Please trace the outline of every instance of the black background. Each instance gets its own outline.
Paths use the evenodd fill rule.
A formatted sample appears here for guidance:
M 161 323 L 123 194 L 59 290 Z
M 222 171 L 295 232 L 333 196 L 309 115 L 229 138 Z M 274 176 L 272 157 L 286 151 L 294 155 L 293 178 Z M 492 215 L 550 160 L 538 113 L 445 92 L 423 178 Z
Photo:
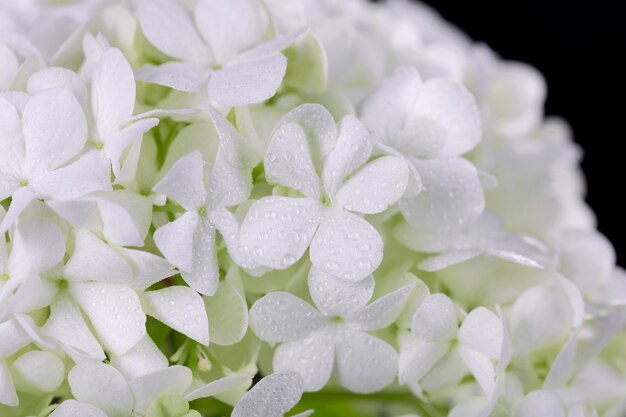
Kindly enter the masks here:
M 583 146 L 585 154 L 583 165 L 588 185 L 587 200 L 597 215 L 599 228 L 616 246 L 619 265 L 626 266 L 626 187 L 624 183 L 626 167 L 626 69 L 619 62 L 626 59 L 626 14 L 623 0 L 572 1 L 568 2 L 544 0 L 502 1 L 464 0 L 428 0 L 424 2 L 435 8 L 445 19 L 454 23 L 474 39 L 488 44 L 504 58 L 526 62 L 538 68 L 547 79 L 548 87 L 547 114 L 563 116 L 572 125 L 576 141 Z

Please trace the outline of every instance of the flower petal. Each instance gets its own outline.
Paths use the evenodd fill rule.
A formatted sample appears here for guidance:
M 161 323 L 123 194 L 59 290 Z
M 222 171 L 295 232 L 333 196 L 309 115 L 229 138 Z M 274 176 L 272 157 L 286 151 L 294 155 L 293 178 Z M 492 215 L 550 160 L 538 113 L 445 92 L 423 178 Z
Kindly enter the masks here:
M 66 264 L 64 271 L 64 277 L 72 281 L 128 282 L 129 284 L 133 274 L 131 268 L 121 255 L 104 242 L 88 231 L 83 229 L 79 229 L 74 231 L 74 252 Z
M 194 232 L 193 236 L 192 267 L 190 271 L 182 271 L 181 274 L 183 278 L 191 288 L 205 295 L 213 295 L 217 291 L 219 284 L 219 271 L 218 267 L 215 229 L 209 218 L 200 218 L 199 223 Z
M 251 137 L 249 132 L 243 129 L 241 133 L 213 107 L 209 106 L 207 109 L 208 113 L 211 118 L 219 139 L 219 145 L 227 161 L 233 166 L 239 169 L 250 170 L 254 168 L 262 159 L 262 152 L 259 148 L 258 143 Z M 235 109 L 235 115 L 237 119 L 238 128 L 241 129 L 238 124 L 245 118 L 237 111 L 241 109 Z
M 209 318 L 211 343 L 223 346 L 231 345 L 240 341 L 244 336 L 248 328 L 249 317 L 247 303 L 244 295 L 240 288 L 241 284 L 238 269 L 233 266 L 226 276 L 225 280 L 221 282 L 217 292 L 211 297 L 203 297 L 206 313 Z
M 133 273 L 132 286 L 137 289 L 142 290 L 147 288 L 165 278 L 172 276 L 176 274 L 174 267 L 167 261 L 161 257 L 145 251 L 122 248 L 116 248 L 120 252 L 132 267 Z
M 153 191 L 163 194 L 177 202 L 187 210 L 190 211 L 196 210 L 204 204 L 206 200 L 207 192 L 203 182 L 205 162 L 204 162 L 200 151 L 193 151 L 177 160 L 164 177 L 154 186 Z
M 295 372 L 281 372 L 269 375 L 261 380 L 247 393 L 238 401 L 231 415 L 233 417 L 283 417 L 284 414 L 296 405 L 302 396 L 303 384 L 302 378 Z
M 515 413 L 515 417 L 565 417 L 564 408 L 558 396 L 553 392 L 545 390 L 535 390 L 526 395 L 517 405 Z
M 247 200 L 252 190 L 253 186 L 251 171 L 237 168 L 230 164 L 226 159 L 221 148 L 217 154 L 210 176 L 208 189 L 212 191 L 208 197 L 208 205 L 213 208 L 229 207 L 237 205 Z
M 0 123 L 3 127 L 0 133 L 0 168 L 0 200 L 2 200 L 7 197 L 8 192 L 3 187 L 4 182 L 2 179 L 2 175 L 8 172 L 18 173 L 18 167 L 24 156 L 24 143 L 22 139 L 22 124 L 17 110 L 10 102 L 3 98 L 0 98 Z
M 108 160 L 103 156 L 101 152 L 92 151 L 83 155 L 77 160 L 70 164 L 35 178 L 31 181 L 31 185 L 34 190 L 49 199 L 66 200 L 78 198 L 95 191 L 109 191 L 112 189 L 111 185 L 110 164 Z
M 348 281 L 358 281 L 372 274 L 381 263 L 383 255 L 383 242 L 378 232 L 372 225 L 362 218 L 354 214 L 342 211 L 334 211 L 325 216 L 311 244 L 310 251 L 311 261 L 316 268 Z
M 415 285 L 410 284 L 402 287 L 381 297 L 369 305 L 361 309 L 350 317 L 350 322 L 356 323 L 362 330 L 372 331 L 382 329 L 392 324 L 398 317 L 402 311 L 409 296 Z
M 410 161 L 418 171 L 423 181 L 423 191 L 416 195 L 409 195 L 400 200 L 399 205 L 406 220 L 417 229 L 429 232 L 443 233 L 452 231 L 479 218 L 483 211 L 485 206 L 484 194 L 476 168 L 466 160 L 461 158 L 446 158 L 448 159 L 424 160 L 413 159 Z
M 187 212 L 175 220 L 160 227 L 154 233 L 154 241 L 156 245 L 165 258 L 175 266 L 184 271 L 191 271 L 193 268 L 193 240 L 194 234 L 200 220 L 198 215 L 194 212 Z
M 209 98 L 224 106 L 236 106 L 260 103 L 274 96 L 281 84 L 285 74 L 288 61 L 284 55 L 278 53 L 273 55 L 244 62 L 232 64 L 211 73 L 208 83 L 208 92 Z
M 335 194 L 346 177 L 355 170 L 366 162 L 370 156 L 372 151 L 372 144 L 368 132 L 360 121 L 352 115 L 348 115 L 341 120 L 338 126 L 338 132 L 337 141 L 334 147 L 325 160 L 322 177 L 324 182 L 324 188 L 330 195 Z
M 169 363 L 167 357 L 163 354 L 149 336 L 145 335 L 135 346 L 125 353 L 121 355 L 111 355 L 110 364 L 118 370 L 128 380 L 168 368 Z
M 435 256 L 432 256 L 419 263 L 418 267 L 423 270 L 429 272 L 435 272 L 467 261 L 475 258 L 481 255 L 481 251 L 477 250 L 454 250 L 445 252 Z
M 15 229 L 9 262 L 9 267 L 15 271 L 20 270 L 24 271 L 32 268 L 38 272 L 45 271 L 51 268 L 61 261 L 65 253 L 65 237 L 57 225 L 48 219 L 32 216 L 20 221 Z
M 83 148 L 87 139 L 87 122 L 80 104 L 70 92 L 62 89 L 49 89 L 36 94 L 28 101 L 22 115 L 24 140 L 25 144 L 25 157 L 26 169 L 37 172 L 56 169 L 64 165 L 77 155 Z
M 315 331 L 304 338 L 287 342 L 280 345 L 275 351 L 273 361 L 273 368 L 275 372 L 297 372 L 302 378 L 304 391 L 313 392 L 321 390 L 327 383 L 332 373 L 334 362 L 334 346 L 332 334 L 326 329 Z
M 50 306 L 51 312 L 46 323 L 42 328 L 42 334 L 58 341 L 73 353 L 76 352 L 81 355 L 97 360 L 101 360 L 105 359 L 105 355 L 100 345 L 85 322 L 80 311 L 74 303 L 69 297 L 62 295 Z
M 411 338 L 407 345 L 401 348 L 399 360 L 399 382 L 406 384 L 417 383 L 445 356 L 449 349 L 449 343 L 445 342 L 424 342 L 416 340 L 409 336 Z
M 93 76 L 91 88 L 91 107 L 95 120 L 96 135 L 98 140 L 105 142 L 111 139 L 111 134 L 121 128 L 123 123 L 127 122 L 133 114 L 136 94 L 134 74 L 128 62 L 120 50 L 116 48 L 109 48 L 102 53 Z
M 494 394 L 496 382 L 496 374 L 494 364 L 492 360 L 481 353 L 475 350 L 460 346 L 458 350 L 459 355 L 472 374 L 488 399 Z
M 72 368 L 68 375 L 68 380 L 73 396 L 79 401 L 94 405 L 105 412 L 110 417 L 126 417 L 132 412 L 133 404 L 133 399 L 127 382 L 123 375 L 118 372 L 114 367 L 102 363 L 86 362 L 87 363 L 78 364 Z
M 62 402 L 50 415 L 50 417 L 108 417 L 105 412 L 89 404 L 82 403 L 71 399 Z
M 158 290 L 145 292 L 144 295 L 146 301 L 145 306 L 146 313 L 167 325 L 169 327 L 184 334 L 194 340 L 204 345 L 209 345 L 209 325 L 207 316 L 201 296 L 191 288 L 182 286 L 173 286 Z
M 151 222 L 152 214 L 152 199 L 128 190 L 120 189 L 94 197 L 98 205 L 102 220 L 103 226 L 103 234 L 106 241 L 110 244 L 116 246 L 130 246 L 143 247 L 145 243 L 144 240 L 148 233 Z
M 188 93 L 200 91 L 207 82 L 210 75 L 210 71 L 207 64 L 192 62 L 181 62 L 174 61 L 167 62 L 157 66 L 151 65 L 146 65 L 136 72 L 137 80 L 158 84 Z
M 342 386 L 353 392 L 364 394 L 372 393 L 380 390 L 391 384 L 394 380 L 397 372 L 398 356 L 395 350 L 385 342 L 364 332 L 343 329 L 336 335 L 336 357 L 339 381 Z
M 381 213 L 394 204 L 403 196 L 409 181 L 409 169 L 407 163 L 399 158 L 391 156 L 383 156 L 367 164 L 353 176 L 347 180 L 337 193 L 336 200 L 338 205 L 347 210 L 370 214 Z
M 484 307 L 477 307 L 468 314 L 459 328 L 458 339 L 460 344 L 466 349 L 474 350 L 490 359 L 497 359 L 500 355 L 502 348 L 503 340 L 502 323 L 496 314 Z
M 20 215 L 36 198 L 41 196 L 35 193 L 28 187 L 21 187 L 13 193 L 10 206 L 0 224 L 0 234 L 4 234 L 17 220 Z
M 2 404 L 6 405 L 10 407 L 14 407 L 19 405 L 19 400 L 9 371 L 3 359 L 0 363 L 0 405 Z
M 210 397 L 228 391 L 235 389 L 247 383 L 251 384 L 251 377 L 243 375 L 234 375 L 221 378 L 187 392 L 184 397 L 186 401 L 192 401 L 196 399 Z
M 279 123 L 272 134 L 272 138 L 266 152 L 264 163 L 266 178 L 270 183 L 283 185 L 299 191 L 307 197 L 317 200 L 322 196 L 321 183 L 314 165 L 309 147 L 307 133 L 300 125 L 293 123 Z
M 260 2 L 253 0 L 232 0 L 227 3 L 208 0 L 200 0 L 196 5 L 194 13 L 196 25 L 203 37 L 210 46 L 217 63 L 223 65 L 238 53 L 249 48 L 260 41 L 268 26 L 269 22 L 268 17 Z
M 455 81 L 447 79 L 432 79 L 424 84 L 410 110 L 408 118 L 401 134 L 404 138 L 402 147 L 397 147 L 409 156 L 425 158 L 443 158 L 461 155 L 473 149 L 481 140 L 481 126 L 480 115 L 474 97 L 463 85 Z
M 145 323 L 146 318 L 136 293 L 131 289 L 123 285 L 107 283 L 90 282 L 86 283 L 71 283 L 70 288 L 71 294 L 77 301 L 89 319 L 103 346 L 115 354 L 123 354 L 135 345 L 146 333 Z
M 184 6 L 175 0 L 144 0 L 139 3 L 138 16 L 142 31 L 148 40 L 161 51 L 170 56 L 178 59 L 190 61 L 204 61 L 208 59 L 207 48 L 200 38 L 188 13 Z
M 424 390 L 430 392 L 436 392 L 455 386 L 462 380 L 463 376 L 467 373 L 467 369 L 459 355 L 457 349 L 450 349 L 447 353 L 431 370 L 421 381 L 421 385 Z
M 432 294 L 425 298 L 413 317 L 412 326 L 412 334 L 420 340 L 427 341 L 448 341 L 456 338 L 458 329 L 457 323 L 456 310 L 450 298 L 443 294 Z
M 250 251 L 253 260 L 261 265 L 275 269 L 284 269 L 290 266 L 300 259 L 309 245 L 321 218 L 322 208 L 321 204 L 314 200 L 303 198 L 293 198 L 270 196 L 254 202 L 250 208 L 241 226 L 241 242 L 244 250 Z
M 267 342 L 274 343 L 300 339 L 319 329 L 325 325 L 326 321 L 320 313 L 303 300 L 287 292 L 272 292 L 257 300 L 250 309 L 250 326 L 257 336 Z
M 330 316 L 336 315 L 343 316 L 350 316 L 361 308 L 365 307 L 373 295 L 375 283 L 373 277 L 369 276 L 362 280 L 357 282 L 351 282 L 339 279 L 312 266 L 308 276 L 308 285 L 309 291 L 314 302 L 318 309 L 324 314 Z
M 129 383 L 135 402 L 133 411 L 144 416 L 149 406 L 161 396 L 165 394 L 176 394 L 182 396 L 187 390 L 192 383 L 192 373 L 189 368 L 182 366 L 171 366 L 165 369 L 138 377 L 130 381 Z

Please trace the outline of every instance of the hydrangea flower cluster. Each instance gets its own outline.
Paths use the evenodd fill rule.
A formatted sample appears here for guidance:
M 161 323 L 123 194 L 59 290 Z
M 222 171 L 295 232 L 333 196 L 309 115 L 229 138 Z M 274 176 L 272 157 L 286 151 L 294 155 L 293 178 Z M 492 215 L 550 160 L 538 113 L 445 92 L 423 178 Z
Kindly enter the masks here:
M 543 115 L 546 86 L 541 74 L 526 64 L 502 60 L 485 45 L 473 42 L 427 7 L 411 1 L 319 0 L 9 0 L 0 2 L 0 413 L 4 417 L 258 417 L 303 416 L 538 417 L 618 417 L 626 414 L 626 274 L 617 266 L 612 245 L 595 230 L 594 216 L 583 200 L 584 182 L 578 165 L 581 154 L 565 121 Z

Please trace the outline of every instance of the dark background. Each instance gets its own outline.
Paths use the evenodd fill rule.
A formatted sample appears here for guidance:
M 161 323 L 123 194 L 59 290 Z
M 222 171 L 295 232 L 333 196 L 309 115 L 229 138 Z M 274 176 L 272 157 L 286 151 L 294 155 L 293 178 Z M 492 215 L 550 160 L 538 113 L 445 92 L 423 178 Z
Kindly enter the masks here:
M 623 0 L 570 1 L 530 0 L 515 1 L 453 0 L 428 0 L 424 2 L 437 9 L 445 19 L 454 23 L 474 39 L 485 42 L 504 58 L 526 62 L 538 68 L 547 79 L 548 87 L 547 114 L 563 116 L 572 125 L 576 141 L 583 146 L 585 154 L 583 165 L 588 185 L 587 200 L 597 215 L 599 228 L 616 246 L 619 265 L 626 266 L 626 187 L 624 183 L 626 167 L 626 134 L 626 70 L 619 62 L 626 59 L 626 14 Z

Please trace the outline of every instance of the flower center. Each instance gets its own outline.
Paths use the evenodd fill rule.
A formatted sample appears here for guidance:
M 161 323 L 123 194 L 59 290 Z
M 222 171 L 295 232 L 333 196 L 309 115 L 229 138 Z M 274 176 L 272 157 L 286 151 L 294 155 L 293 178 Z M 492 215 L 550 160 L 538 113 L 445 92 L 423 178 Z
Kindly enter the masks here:
M 19 186 L 21 187 L 25 187 L 29 185 L 29 181 L 27 180 L 22 180 L 19 182 Z
M 63 290 L 68 288 L 69 284 L 68 280 L 64 278 L 60 278 L 56 283 L 59 289 Z
M 9 275 L 6 273 L 2 273 L 4 274 L 0 275 L 0 282 L 7 282 L 9 279 Z
M 198 208 L 198 215 L 203 218 L 204 218 L 207 216 L 208 212 L 208 210 L 206 206 L 203 206 Z

